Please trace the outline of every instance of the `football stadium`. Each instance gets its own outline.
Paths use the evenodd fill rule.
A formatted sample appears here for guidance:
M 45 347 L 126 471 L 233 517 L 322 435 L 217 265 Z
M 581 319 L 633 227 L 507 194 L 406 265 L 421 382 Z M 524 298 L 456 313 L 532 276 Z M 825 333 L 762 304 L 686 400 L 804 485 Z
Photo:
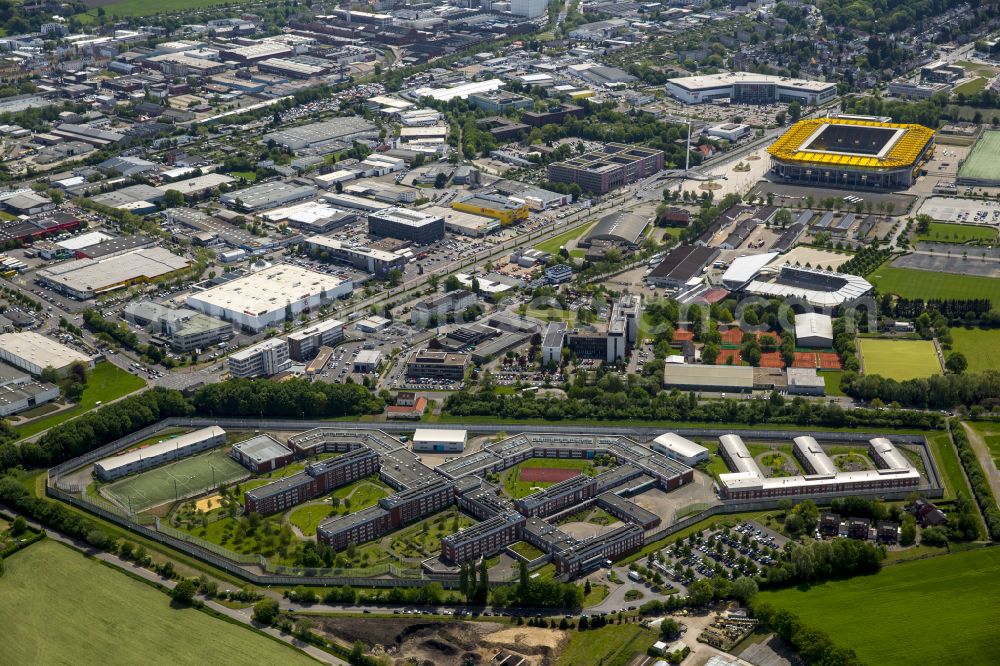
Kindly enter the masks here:
M 888 123 L 854 118 L 824 118 L 798 121 L 767 149 L 772 158 L 772 174 L 785 181 L 850 188 L 889 189 L 906 188 L 913 184 L 922 163 L 927 159 L 934 145 L 934 131 L 921 125 Z

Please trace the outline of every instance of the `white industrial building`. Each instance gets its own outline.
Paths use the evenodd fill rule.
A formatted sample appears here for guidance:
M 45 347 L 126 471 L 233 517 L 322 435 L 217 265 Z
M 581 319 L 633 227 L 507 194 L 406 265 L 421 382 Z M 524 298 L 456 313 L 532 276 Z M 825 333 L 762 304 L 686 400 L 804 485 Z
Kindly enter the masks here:
M 467 430 L 421 428 L 415 431 L 412 442 L 412 450 L 418 452 L 453 453 L 463 453 L 467 438 Z
M 273 338 L 254 345 L 230 355 L 227 363 L 230 375 L 235 378 L 249 378 L 261 376 L 268 377 L 288 369 L 291 365 L 288 343 L 284 339 Z
M 655 451 L 689 466 L 693 466 L 699 463 L 708 461 L 709 455 L 708 449 L 674 433 L 667 432 L 657 437 L 650 443 L 650 448 Z
M 226 432 L 218 426 L 211 426 L 196 431 L 180 435 L 153 445 L 127 451 L 118 455 L 100 460 L 94 466 L 94 472 L 99 479 L 106 482 L 202 451 L 222 445 L 226 442 Z
M 753 127 L 747 124 L 733 123 L 725 123 L 710 127 L 704 130 L 704 133 L 709 136 L 726 140 L 731 142 L 735 142 L 753 132 Z
M 724 73 L 674 78 L 667 81 L 666 89 L 669 94 L 684 103 L 693 104 L 721 101 L 730 101 L 734 103 L 769 104 L 776 102 L 790 102 L 794 101 L 813 106 L 824 103 L 835 98 L 837 94 L 837 84 L 746 72 L 730 72 Z
M 382 362 L 382 353 L 377 350 L 361 350 L 358 354 L 353 363 L 353 372 L 361 374 L 371 374 L 377 372 Z
M 65 376 L 73 363 L 80 362 L 89 368 L 94 366 L 92 358 L 74 349 L 35 332 L 24 331 L 0 335 L 0 359 L 33 375 L 40 375 L 45 368 L 51 366 L 61 376 Z
M 335 299 L 349 296 L 353 290 L 353 282 L 346 277 L 322 273 L 289 264 L 279 264 L 189 295 L 186 300 L 187 306 L 204 313 L 231 322 L 255 334 L 269 327 L 278 327 L 289 317 L 294 318 L 304 311 L 315 310 Z
M 795 331 L 796 345 L 800 347 L 817 348 L 831 348 L 833 343 L 833 331 L 832 318 L 828 315 L 809 312 L 795 315 Z
M 39 270 L 36 276 L 38 280 L 51 288 L 80 300 L 92 298 L 99 294 L 158 279 L 164 279 L 190 266 L 189 260 L 160 247 L 151 247 L 116 255 L 103 259 L 85 258 L 67 262 Z
M 0 416 L 8 416 L 52 401 L 58 398 L 60 394 L 60 388 L 54 384 L 33 380 L 26 372 L 4 364 L 0 364 Z
M 723 286 L 730 290 L 737 290 L 755 278 L 763 268 L 780 255 L 776 251 L 760 254 L 735 258 L 722 276 Z
M 544 14 L 548 5 L 548 0 L 511 0 L 510 5 L 510 11 L 514 15 L 531 19 L 536 18 Z

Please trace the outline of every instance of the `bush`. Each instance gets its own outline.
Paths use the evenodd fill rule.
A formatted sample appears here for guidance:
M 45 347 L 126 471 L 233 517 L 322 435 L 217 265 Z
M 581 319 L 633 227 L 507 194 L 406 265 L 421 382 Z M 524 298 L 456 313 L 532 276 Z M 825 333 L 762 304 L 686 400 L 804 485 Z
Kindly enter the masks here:
M 197 588 L 196 584 L 190 579 L 181 579 L 171 591 L 171 599 L 176 603 L 182 605 L 190 605 L 194 599 Z
M 256 622 L 267 625 L 272 625 L 278 617 L 279 611 L 279 606 L 277 601 L 271 598 L 267 597 L 260 600 L 254 605 L 252 619 Z

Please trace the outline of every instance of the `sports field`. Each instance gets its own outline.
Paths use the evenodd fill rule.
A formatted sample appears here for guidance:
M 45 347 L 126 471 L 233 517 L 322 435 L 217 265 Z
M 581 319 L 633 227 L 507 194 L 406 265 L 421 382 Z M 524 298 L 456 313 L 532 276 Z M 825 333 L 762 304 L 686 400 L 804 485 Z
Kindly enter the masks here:
M 959 178 L 974 178 L 990 180 L 1000 180 L 1000 162 L 997 158 L 1000 153 L 1000 131 L 989 131 L 983 132 L 982 136 L 961 166 L 958 172 Z
M 882 293 L 890 293 L 907 298 L 940 299 L 962 299 L 989 298 L 995 307 L 1000 307 L 1000 279 L 975 276 L 882 266 L 866 278 Z
M 995 241 L 997 237 L 997 228 L 985 225 L 975 225 L 934 222 L 930 222 L 927 233 L 918 234 L 916 241 L 923 241 L 953 243 L 966 243 L 970 241 Z
M 1000 617 L 1000 595 L 996 594 L 997 573 L 1000 569 L 1000 549 L 986 548 L 890 566 L 873 576 L 864 576 L 807 587 L 760 593 L 759 599 L 795 613 L 807 624 L 826 632 L 836 644 L 854 648 L 862 662 L 882 666 L 908 666 L 912 664 L 960 664 L 967 666 L 1000 663 L 1000 643 L 994 618 Z
M 539 474 L 529 471 L 527 480 L 522 474 L 522 470 L 563 470 L 586 473 L 594 468 L 593 461 L 582 459 L 554 459 L 532 458 L 516 465 L 503 473 L 502 484 L 509 497 L 517 499 L 527 496 L 540 489 L 553 485 L 557 481 L 531 480 Z M 557 473 L 559 477 L 569 472 Z
M 537 245 L 535 249 L 552 254 L 557 254 L 560 248 L 581 237 L 594 225 L 585 223 L 575 228 L 557 235 Z
M 898 340 L 863 338 L 857 340 L 862 357 L 864 374 L 879 375 L 900 381 L 940 374 L 941 368 L 932 342 L 923 340 Z
M 968 372 L 973 373 L 988 370 L 1000 370 L 1000 330 L 980 329 L 970 329 L 955 327 L 949 330 L 953 339 L 952 350 L 964 354 L 968 362 Z
M 131 497 L 131 509 L 137 512 L 172 501 L 177 497 L 183 497 L 214 488 L 223 483 L 230 483 L 249 476 L 250 472 L 226 454 L 224 447 L 209 452 L 186 458 L 111 483 L 103 489 L 124 508 L 128 508 Z
M 0 645 L 0 664 L 99 664 L 130 666 L 134 664 L 230 664 L 237 665 L 255 663 L 316 664 L 310 658 L 271 639 L 193 609 L 172 609 L 166 595 L 51 540 L 43 540 L 6 559 L 6 574 L 0 578 L 0 624 L 5 629 Z

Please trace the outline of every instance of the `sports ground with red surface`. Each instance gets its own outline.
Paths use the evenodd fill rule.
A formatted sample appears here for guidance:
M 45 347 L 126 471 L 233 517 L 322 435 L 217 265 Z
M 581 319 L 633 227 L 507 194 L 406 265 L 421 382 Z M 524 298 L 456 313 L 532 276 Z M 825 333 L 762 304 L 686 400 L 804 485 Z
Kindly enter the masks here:
M 581 474 L 581 470 L 562 468 L 539 468 L 531 467 L 521 469 L 518 478 L 519 481 L 557 483 L 574 477 Z

